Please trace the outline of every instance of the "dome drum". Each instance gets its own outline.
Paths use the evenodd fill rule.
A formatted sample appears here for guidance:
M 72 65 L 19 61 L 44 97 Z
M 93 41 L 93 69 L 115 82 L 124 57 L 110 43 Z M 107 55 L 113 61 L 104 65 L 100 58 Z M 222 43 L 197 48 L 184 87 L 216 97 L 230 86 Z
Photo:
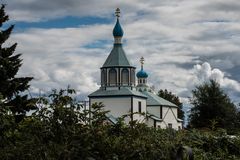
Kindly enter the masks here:
M 113 87 L 130 86 L 135 86 L 135 68 L 123 67 L 110 67 L 108 68 L 101 68 L 101 86 L 104 87 Z

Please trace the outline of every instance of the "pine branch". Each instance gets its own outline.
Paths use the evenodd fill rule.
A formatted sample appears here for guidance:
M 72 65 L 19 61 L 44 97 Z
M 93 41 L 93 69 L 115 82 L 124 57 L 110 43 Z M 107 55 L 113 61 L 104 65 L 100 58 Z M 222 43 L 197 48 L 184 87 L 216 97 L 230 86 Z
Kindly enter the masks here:
M 0 33 L 0 44 L 2 47 L 2 45 L 9 37 L 14 27 L 14 25 L 11 25 L 10 27 L 5 30 L 1 32 Z

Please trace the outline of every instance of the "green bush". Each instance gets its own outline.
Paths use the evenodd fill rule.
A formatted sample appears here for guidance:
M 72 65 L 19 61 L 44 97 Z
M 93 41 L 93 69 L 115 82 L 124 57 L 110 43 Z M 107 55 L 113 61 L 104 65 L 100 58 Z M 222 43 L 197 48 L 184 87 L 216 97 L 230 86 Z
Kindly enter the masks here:
M 169 129 L 164 130 L 151 128 L 145 125 L 134 121 L 127 125 L 123 123 L 121 117 L 115 125 L 107 123 L 106 112 L 102 109 L 105 107 L 101 104 L 92 104 L 92 110 L 80 111 L 81 107 L 72 97 L 74 94 L 74 90 L 68 89 L 66 90 L 55 91 L 46 98 L 39 98 L 37 105 L 39 109 L 34 112 L 31 116 L 27 116 L 19 123 L 15 122 L 11 112 L 1 111 L 0 117 L 1 123 L 1 134 L 0 159 L 25 159 L 45 159 L 50 160 L 61 159 L 112 160 L 153 160 L 164 159 L 162 160 L 176 159 L 177 152 L 180 146 L 188 146 L 192 148 L 195 159 L 214 160 L 240 159 L 240 138 L 229 138 L 224 130 L 214 132 L 210 132 L 195 130 L 186 130 L 176 131 Z

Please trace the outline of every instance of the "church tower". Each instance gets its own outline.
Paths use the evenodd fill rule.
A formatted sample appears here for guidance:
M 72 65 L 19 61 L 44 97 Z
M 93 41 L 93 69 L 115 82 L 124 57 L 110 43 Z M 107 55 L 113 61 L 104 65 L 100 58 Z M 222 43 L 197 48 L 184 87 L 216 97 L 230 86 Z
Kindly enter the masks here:
M 117 18 L 117 21 L 113 30 L 113 34 L 114 40 L 113 48 L 111 52 L 107 58 L 105 62 L 101 68 L 101 87 L 106 90 L 111 89 L 119 89 L 122 87 L 131 87 L 135 86 L 135 67 L 132 66 L 128 60 L 122 46 L 122 38 L 124 33 L 119 21 L 120 14 L 120 10 L 121 9 L 117 8 L 115 13 Z
M 131 65 L 126 55 L 124 49 L 123 51 L 122 38 L 124 33 L 120 23 L 120 10 L 121 9 L 117 8 L 115 13 L 116 17 L 116 23 L 113 29 L 113 33 L 114 41 L 113 47 L 109 55 L 101 68 L 100 67 L 101 73 L 101 86 L 98 90 L 94 92 L 89 95 L 90 105 L 96 102 L 98 103 L 101 102 L 105 105 L 105 110 L 110 111 L 109 117 L 116 118 L 120 117 L 127 114 L 132 115 L 124 119 L 127 124 L 131 120 L 144 121 L 146 116 L 143 114 L 146 113 L 146 101 L 147 97 L 142 93 L 137 91 L 135 85 L 135 67 Z M 134 115 L 131 113 L 140 113 Z

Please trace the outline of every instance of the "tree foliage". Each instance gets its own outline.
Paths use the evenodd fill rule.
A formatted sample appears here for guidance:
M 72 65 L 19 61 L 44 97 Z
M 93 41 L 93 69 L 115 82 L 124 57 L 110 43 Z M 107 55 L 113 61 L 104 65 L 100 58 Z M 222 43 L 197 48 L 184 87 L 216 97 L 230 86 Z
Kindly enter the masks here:
M 8 15 L 6 15 L 5 11 L 5 7 L 3 4 L 0 9 L 0 28 L 1 26 L 0 33 L 0 80 L 0 92 L 2 96 L 2 98 L 6 104 L 10 108 L 12 112 L 17 113 L 25 114 L 25 112 L 30 110 L 30 109 L 34 108 L 29 101 L 27 95 L 23 95 L 19 94 L 21 93 L 29 88 L 29 84 L 28 83 L 34 78 L 30 77 L 15 77 L 18 72 L 22 64 L 22 59 L 20 59 L 21 54 L 18 54 L 14 55 L 15 50 L 17 45 L 17 43 L 12 44 L 14 45 L 9 46 L 5 46 L 4 44 L 8 39 L 13 30 L 14 26 L 15 25 L 10 25 L 8 28 L 4 29 L 2 28 L 4 23 L 6 23 L 9 19 Z
M 175 95 L 171 92 L 166 89 L 164 90 L 163 91 L 162 89 L 158 91 L 158 96 L 159 96 L 173 103 L 178 106 L 178 118 L 182 119 L 183 121 L 185 117 L 184 115 L 183 106 L 183 105 L 180 101 L 179 97 Z
M 1 129 L 0 136 L 1 141 L 0 148 L 0 159 L 17 159 L 21 160 L 30 159 L 44 159 L 48 160 L 55 159 L 77 159 L 96 160 L 111 159 L 127 160 L 131 159 L 148 160 L 156 160 L 161 159 L 166 160 L 175 159 L 179 152 L 179 146 L 183 149 L 187 145 L 193 149 L 193 153 L 196 159 L 218 159 L 231 160 L 240 158 L 240 138 L 232 139 L 227 137 L 224 131 L 212 133 L 203 133 L 195 130 L 191 131 L 175 131 L 171 129 L 157 129 L 148 127 L 144 124 L 134 121 L 127 125 L 119 118 L 116 124 L 107 123 L 106 111 L 101 103 L 92 105 L 91 110 L 83 110 L 77 101 L 73 98 L 74 90 L 70 89 L 67 89 L 58 91 L 54 90 L 48 97 L 40 97 L 37 104 L 39 109 L 30 116 L 26 116 L 20 123 L 15 123 L 14 119 L 12 114 L 2 114 L 1 121 L 5 126 L 4 130 Z
M 227 94 L 226 95 L 222 89 L 221 89 L 219 84 L 215 81 L 214 80 L 210 80 L 210 81 L 196 87 L 197 88 L 192 91 L 193 96 L 190 100 L 193 107 L 191 110 L 190 119 L 190 126 L 193 127 L 199 128 L 206 127 L 215 129 L 217 127 L 224 128 L 230 131 L 232 131 L 235 127 L 236 129 L 235 123 L 237 119 L 237 113 L 235 105 L 233 104 Z

